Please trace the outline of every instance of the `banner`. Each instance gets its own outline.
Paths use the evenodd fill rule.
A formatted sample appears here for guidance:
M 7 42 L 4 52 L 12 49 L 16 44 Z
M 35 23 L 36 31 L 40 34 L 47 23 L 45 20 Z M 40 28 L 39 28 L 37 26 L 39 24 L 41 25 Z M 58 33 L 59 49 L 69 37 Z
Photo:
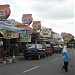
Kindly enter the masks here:
M 37 30 L 41 29 L 41 21 L 33 21 L 32 28 L 33 26 L 33 29 Z
M 30 25 L 32 22 L 33 21 L 32 14 L 23 14 L 22 18 L 22 22 L 25 24 Z

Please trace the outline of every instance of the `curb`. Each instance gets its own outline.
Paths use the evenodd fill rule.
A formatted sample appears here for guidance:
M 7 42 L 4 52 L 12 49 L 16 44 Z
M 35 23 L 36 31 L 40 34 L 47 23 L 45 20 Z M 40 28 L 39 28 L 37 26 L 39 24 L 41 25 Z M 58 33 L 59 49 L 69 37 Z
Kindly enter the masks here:
M 11 64 L 12 63 L 16 63 L 15 59 L 8 59 L 5 61 L 0 62 L 0 65 Z

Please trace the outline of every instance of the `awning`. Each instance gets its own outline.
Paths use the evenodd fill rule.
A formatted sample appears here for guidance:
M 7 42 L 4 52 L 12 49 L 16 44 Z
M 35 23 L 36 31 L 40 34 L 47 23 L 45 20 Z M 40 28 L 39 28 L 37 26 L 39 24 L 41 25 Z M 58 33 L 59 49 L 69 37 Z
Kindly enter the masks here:
M 25 29 L 22 28 L 20 28 L 13 26 L 9 26 L 0 24 L 0 29 L 3 29 L 13 31 L 17 32 Z
M 25 29 L 21 28 L 15 26 L 11 23 L 10 23 L 7 21 L 0 21 L 0 28 L 7 30 L 8 30 L 17 32 Z

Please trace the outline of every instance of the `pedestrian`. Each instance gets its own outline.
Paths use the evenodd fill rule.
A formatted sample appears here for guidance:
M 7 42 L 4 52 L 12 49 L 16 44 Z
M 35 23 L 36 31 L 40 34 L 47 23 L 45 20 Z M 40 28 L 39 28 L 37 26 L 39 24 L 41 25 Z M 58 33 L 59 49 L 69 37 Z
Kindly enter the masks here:
M 68 72 L 68 67 L 70 58 L 69 57 L 67 50 L 67 46 L 65 45 L 64 44 L 62 52 L 64 64 L 62 68 L 61 67 L 62 71 L 65 70 L 65 72 Z

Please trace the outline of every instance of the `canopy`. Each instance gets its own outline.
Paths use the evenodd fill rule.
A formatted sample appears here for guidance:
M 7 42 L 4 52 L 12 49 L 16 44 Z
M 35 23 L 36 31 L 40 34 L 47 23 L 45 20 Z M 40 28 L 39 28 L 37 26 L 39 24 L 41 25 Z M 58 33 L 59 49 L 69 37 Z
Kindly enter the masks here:
M 19 28 L 15 26 L 7 24 L 8 23 L 0 22 L 0 29 L 3 29 L 13 31 L 17 32 L 25 29 L 22 28 Z

